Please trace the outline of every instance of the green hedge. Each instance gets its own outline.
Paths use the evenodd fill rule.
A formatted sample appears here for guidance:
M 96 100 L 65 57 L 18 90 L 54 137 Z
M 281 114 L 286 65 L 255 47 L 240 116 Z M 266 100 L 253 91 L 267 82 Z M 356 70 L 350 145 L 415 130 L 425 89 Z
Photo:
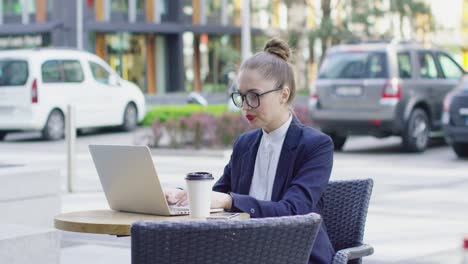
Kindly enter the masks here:
M 204 106 L 196 104 L 187 104 L 185 105 L 168 105 L 156 106 L 146 113 L 144 120 L 142 121 L 142 125 L 147 126 L 151 126 L 155 119 L 163 123 L 169 120 L 173 120 L 183 116 L 189 116 L 194 113 L 203 112 L 207 112 L 212 114 L 215 116 L 219 116 L 223 113 L 227 111 L 227 104 L 220 104 Z

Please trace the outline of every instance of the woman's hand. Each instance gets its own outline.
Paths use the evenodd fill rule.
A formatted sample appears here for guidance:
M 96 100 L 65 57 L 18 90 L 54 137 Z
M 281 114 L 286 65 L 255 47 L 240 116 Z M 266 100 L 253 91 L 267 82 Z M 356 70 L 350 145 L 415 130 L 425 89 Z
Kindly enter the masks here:
M 164 193 L 168 204 L 172 205 L 181 206 L 187 206 L 189 202 L 187 192 L 184 190 L 172 188 L 165 188 Z M 232 199 L 230 195 L 225 193 L 211 191 L 211 208 L 216 208 L 231 209 L 232 205 Z
M 232 206 L 232 198 L 229 194 L 218 192 L 212 191 L 211 198 L 211 208 L 221 208 L 225 209 L 230 210 Z
M 169 205 L 184 206 L 186 206 L 188 204 L 187 195 L 186 191 L 184 190 L 173 188 L 164 188 L 164 191 L 165 197 Z

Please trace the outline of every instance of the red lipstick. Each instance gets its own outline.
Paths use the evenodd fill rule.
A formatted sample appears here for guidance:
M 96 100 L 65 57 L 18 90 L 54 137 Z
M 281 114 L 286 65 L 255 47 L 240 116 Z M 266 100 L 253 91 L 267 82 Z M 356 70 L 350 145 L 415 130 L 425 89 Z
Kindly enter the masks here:
M 250 121 L 254 120 L 255 118 L 255 116 L 253 115 L 246 115 L 246 118 Z

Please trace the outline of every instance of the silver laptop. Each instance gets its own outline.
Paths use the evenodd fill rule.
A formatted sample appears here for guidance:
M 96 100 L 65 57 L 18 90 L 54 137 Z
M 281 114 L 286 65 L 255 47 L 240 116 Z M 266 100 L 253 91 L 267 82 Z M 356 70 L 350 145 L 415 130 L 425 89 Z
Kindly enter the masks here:
M 147 146 L 121 145 L 89 145 L 89 149 L 91 154 L 107 200 L 111 209 L 120 211 L 168 216 L 175 215 L 189 214 L 188 207 L 169 206 L 167 202 L 153 163 L 151 153 Z M 213 212 L 223 211 L 221 209 L 212 209 Z

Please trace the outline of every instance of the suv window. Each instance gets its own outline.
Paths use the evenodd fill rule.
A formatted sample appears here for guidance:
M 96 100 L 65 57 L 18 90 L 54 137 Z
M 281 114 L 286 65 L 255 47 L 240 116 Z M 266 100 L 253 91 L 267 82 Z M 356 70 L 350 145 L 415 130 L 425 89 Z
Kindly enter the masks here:
M 412 67 L 410 53 L 408 52 L 399 52 L 397 56 L 398 65 L 399 73 L 399 77 L 402 79 L 407 79 L 412 78 Z
M 388 78 L 387 61 L 386 53 L 380 52 L 339 52 L 327 55 L 320 68 L 318 77 L 324 79 L 354 79 L 369 78 L 373 79 L 378 78 Z
M 441 53 L 438 53 L 438 58 L 444 77 L 450 79 L 459 79 L 464 73 L 462 69 L 453 61 L 453 59 L 446 55 Z
M 0 60 L 0 86 L 20 86 L 25 84 L 28 78 L 28 63 L 23 60 Z
M 419 52 L 418 54 L 420 69 L 420 74 L 421 78 L 425 78 L 434 79 L 438 78 L 439 75 L 438 72 L 434 58 L 430 52 Z
M 110 84 L 109 77 L 110 77 L 110 73 L 102 66 L 94 62 L 89 62 L 92 74 L 95 80 L 101 83 L 106 84 Z
M 78 83 L 84 81 L 84 76 L 82 68 L 80 62 L 75 60 L 52 60 L 42 63 L 41 69 L 42 79 L 44 83 L 59 83 L 63 82 L 74 83 L 74 82 Z

